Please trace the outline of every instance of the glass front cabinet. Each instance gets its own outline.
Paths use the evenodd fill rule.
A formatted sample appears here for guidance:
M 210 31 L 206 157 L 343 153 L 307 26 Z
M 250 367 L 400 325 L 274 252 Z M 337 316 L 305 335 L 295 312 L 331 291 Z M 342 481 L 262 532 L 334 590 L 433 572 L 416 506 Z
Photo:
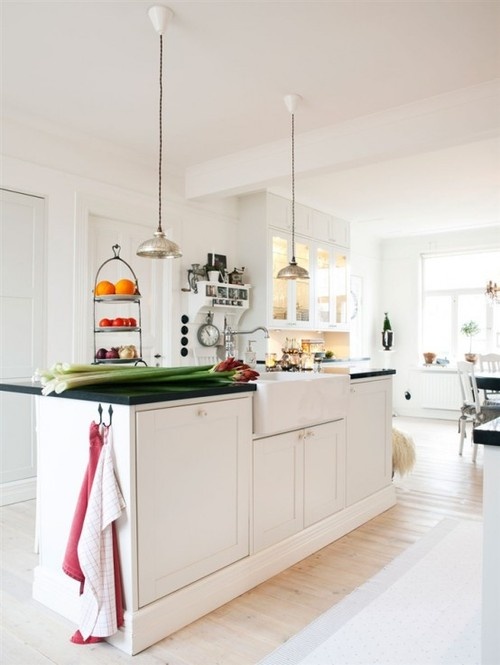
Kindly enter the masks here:
M 309 328 L 312 321 L 312 292 L 310 280 L 285 280 L 277 279 L 276 276 L 279 270 L 287 266 L 291 257 L 291 239 L 290 234 L 272 230 L 270 235 L 271 249 L 271 263 L 272 285 L 270 318 L 271 324 L 276 327 L 284 327 Z M 295 238 L 295 254 L 297 263 L 311 273 L 311 245 L 308 239 Z
M 272 289 L 270 296 L 270 325 L 279 328 L 315 329 L 325 331 L 348 331 L 348 302 L 349 264 L 347 252 L 344 248 L 335 247 L 327 243 L 320 243 L 296 236 L 295 243 L 296 262 L 310 273 L 310 280 L 281 280 L 276 278 L 277 273 L 290 262 L 291 254 L 291 236 L 279 230 L 270 230 Z
M 315 245 L 314 252 L 314 310 L 313 327 L 318 330 L 348 331 L 349 327 L 348 299 L 349 271 L 349 258 L 346 249 L 324 243 Z

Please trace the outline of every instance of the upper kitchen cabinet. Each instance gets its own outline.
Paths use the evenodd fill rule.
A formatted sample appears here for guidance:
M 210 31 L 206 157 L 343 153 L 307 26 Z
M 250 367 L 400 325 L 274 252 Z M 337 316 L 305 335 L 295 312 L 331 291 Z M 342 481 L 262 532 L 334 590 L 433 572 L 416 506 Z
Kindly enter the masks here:
M 291 234 L 292 224 L 292 212 L 291 201 L 275 195 L 266 194 L 267 204 L 267 222 L 268 226 L 289 231 Z M 310 237 L 313 233 L 313 223 L 312 210 L 303 205 L 295 203 L 295 231 L 297 234 Z
M 249 280 L 253 286 L 253 305 L 244 315 L 244 328 L 265 325 L 270 328 L 281 329 L 293 328 L 299 330 L 348 331 L 347 301 L 349 270 L 348 252 L 344 245 L 337 245 L 313 233 L 315 227 L 328 235 L 333 228 L 332 217 L 296 204 L 295 253 L 297 263 L 309 271 L 310 279 L 291 281 L 275 279 L 278 271 L 289 263 L 291 256 L 291 203 L 286 199 L 266 193 L 257 193 L 240 198 L 240 220 L 238 231 L 240 256 Z M 325 223 L 318 225 L 318 219 Z M 347 238 L 347 231 L 342 238 Z
M 350 246 L 350 227 L 347 221 L 316 210 L 311 210 L 311 224 L 313 237 L 317 240 L 324 241 L 346 248 Z

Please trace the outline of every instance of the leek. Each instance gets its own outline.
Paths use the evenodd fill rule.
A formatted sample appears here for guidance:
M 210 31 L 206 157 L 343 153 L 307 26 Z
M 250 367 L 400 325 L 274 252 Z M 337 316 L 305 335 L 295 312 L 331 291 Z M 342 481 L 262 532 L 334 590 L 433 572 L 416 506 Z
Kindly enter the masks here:
M 48 395 L 52 393 L 60 394 L 66 390 L 95 385 L 139 385 L 143 386 L 151 385 L 156 388 L 164 386 L 184 384 L 209 385 L 225 385 L 235 382 L 246 382 L 257 378 L 258 373 L 239 361 L 231 358 L 214 365 L 175 367 L 158 367 L 115 365 L 108 365 L 104 364 L 92 365 L 64 363 L 56 363 L 50 368 L 46 370 L 37 370 L 35 378 L 39 379 L 42 385 L 42 395 Z

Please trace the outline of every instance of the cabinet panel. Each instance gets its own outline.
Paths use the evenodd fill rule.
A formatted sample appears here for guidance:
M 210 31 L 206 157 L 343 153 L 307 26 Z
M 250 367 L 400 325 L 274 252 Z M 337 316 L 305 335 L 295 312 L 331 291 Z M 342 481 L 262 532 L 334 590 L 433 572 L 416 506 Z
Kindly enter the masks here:
M 341 219 L 313 209 L 312 214 L 312 222 L 313 236 L 316 240 L 329 242 L 344 247 L 349 247 L 350 242 L 349 223 L 345 220 Z
M 304 444 L 304 527 L 308 526 L 331 515 L 344 507 L 345 495 L 345 421 L 342 420 L 305 429 Z
M 191 405 L 140 412 L 137 416 L 137 471 L 139 575 L 139 602 L 142 606 L 249 554 L 249 536 L 248 532 L 250 459 L 251 399 L 244 399 Z
M 269 194 L 266 199 L 267 207 L 267 221 L 268 225 L 285 230 L 291 229 L 291 202 L 284 198 Z
M 254 441 L 254 552 L 270 546 L 331 515 L 344 507 L 345 497 L 345 420 L 339 420 Z
M 288 231 L 292 230 L 292 209 L 291 200 L 273 195 L 267 195 L 267 219 L 268 225 L 274 227 Z M 305 206 L 297 203 L 295 205 L 295 232 L 306 236 L 310 236 L 312 232 L 312 210 Z
M 390 378 L 365 382 L 353 381 L 347 424 L 346 491 L 346 505 L 350 505 L 389 485 L 392 477 L 392 383 Z
M 254 551 L 258 551 L 300 531 L 303 527 L 302 510 L 303 480 L 302 446 L 301 433 L 296 431 L 254 441 Z
M 347 254 L 345 252 L 334 250 L 333 272 L 334 270 L 333 279 L 334 311 L 334 323 L 340 329 L 348 329 L 348 296 L 349 274 L 349 263 Z

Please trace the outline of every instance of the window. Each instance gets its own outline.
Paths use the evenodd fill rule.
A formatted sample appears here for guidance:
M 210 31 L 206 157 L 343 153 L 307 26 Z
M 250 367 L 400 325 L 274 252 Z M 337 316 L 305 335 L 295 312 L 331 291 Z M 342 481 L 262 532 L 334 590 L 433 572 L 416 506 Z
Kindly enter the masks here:
M 498 352 L 500 343 L 500 305 L 490 305 L 484 294 L 487 280 L 499 281 L 500 261 L 500 250 L 460 254 L 422 256 L 422 352 L 435 352 L 438 357 L 445 357 L 451 360 L 460 358 L 471 349 L 475 353 Z M 480 329 L 480 333 L 472 338 L 466 338 L 460 331 L 461 325 L 471 320 L 476 321 Z

